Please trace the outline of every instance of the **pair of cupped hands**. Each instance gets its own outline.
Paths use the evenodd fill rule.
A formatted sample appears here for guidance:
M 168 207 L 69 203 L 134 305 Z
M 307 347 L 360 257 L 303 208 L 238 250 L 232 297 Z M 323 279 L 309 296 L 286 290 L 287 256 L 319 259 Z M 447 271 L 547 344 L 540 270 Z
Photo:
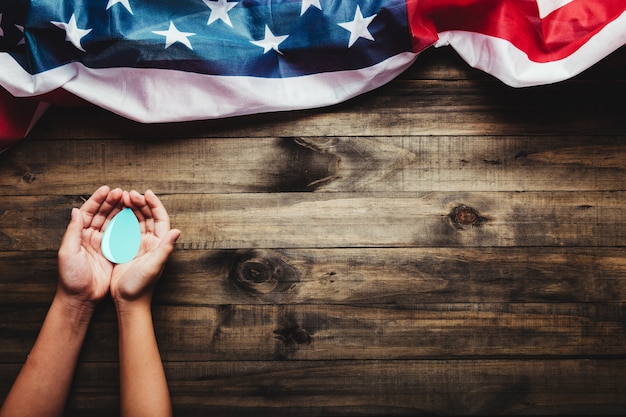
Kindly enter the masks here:
M 79 310 L 93 310 L 98 302 L 110 293 L 119 310 L 135 304 L 150 305 L 154 287 L 175 244 L 181 233 L 178 229 L 171 229 L 169 217 L 165 208 L 156 195 L 150 189 L 143 195 L 133 190 L 129 192 L 119 188 L 111 189 L 107 186 L 101 186 L 79 209 L 72 208 L 71 219 L 63 238 L 58 253 L 59 279 L 56 296 L 62 298 L 65 302 Z M 132 261 L 121 264 L 115 264 L 106 259 L 101 250 L 101 244 L 105 228 L 114 216 L 126 207 L 132 209 L 139 222 L 141 236 L 139 252 Z

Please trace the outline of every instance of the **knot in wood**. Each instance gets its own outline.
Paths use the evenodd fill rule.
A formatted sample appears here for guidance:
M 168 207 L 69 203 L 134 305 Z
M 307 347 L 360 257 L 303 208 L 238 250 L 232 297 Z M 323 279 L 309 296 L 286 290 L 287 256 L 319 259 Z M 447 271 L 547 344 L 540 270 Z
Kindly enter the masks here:
M 283 341 L 287 345 L 298 345 L 309 344 L 311 341 L 311 336 L 308 331 L 304 329 L 298 325 L 294 325 L 294 326 L 277 330 L 275 332 L 278 338 Z
M 297 270 L 282 259 L 278 255 L 271 252 L 252 251 L 244 254 L 234 263 L 231 269 L 230 276 L 231 281 L 240 288 L 248 292 L 256 294 L 267 294 L 277 291 L 282 291 L 289 288 L 294 282 L 299 281 L 300 274 Z
M 22 177 L 23 181 L 29 184 L 33 183 L 36 179 L 36 177 L 33 173 L 29 172 L 26 172 Z
M 237 264 L 235 270 L 235 281 L 243 288 L 256 293 L 268 293 L 274 290 L 278 284 L 278 277 L 280 270 L 270 263 L 262 259 L 249 259 Z
M 457 225 L 463 227 L 468 227 L 479 226 L 483 224 L 487 219 L 483 217 L 473 208 L 468 206 L 462 205 L 454 208 L 450 216 L 453 222 Z

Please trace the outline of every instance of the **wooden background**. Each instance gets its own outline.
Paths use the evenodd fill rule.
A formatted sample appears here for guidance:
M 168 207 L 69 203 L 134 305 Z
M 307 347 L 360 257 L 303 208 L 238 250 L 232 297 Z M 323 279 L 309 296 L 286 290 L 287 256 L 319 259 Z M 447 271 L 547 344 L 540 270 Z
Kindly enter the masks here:
M 381 89 L 332 108 L 192 123 L 144 126 L 92 108 L 56 108 L 48 113 L 29 138 L 0 156 L 0 398 L 4 398 L 32 346 L 56 286 L 56 252 L 73 206 L 77 206 L 101 184 L 143 191 L 150 187 L 161 197 L 182 236 L 157 289 L 154 302 L 155 326 L 176 412 L 178 416 L 479 415 L 626 414 L 626 49 L 621 49 L 577 78 L 555 85 L 515 90 L 468 66 L 449 49 L 427 50 L 407 73 Z M 96 314 L 85 343 L 68 407 L 69 416 L 112 416 L 118 412 L 117 324 L 112 300 L 105 300 Z

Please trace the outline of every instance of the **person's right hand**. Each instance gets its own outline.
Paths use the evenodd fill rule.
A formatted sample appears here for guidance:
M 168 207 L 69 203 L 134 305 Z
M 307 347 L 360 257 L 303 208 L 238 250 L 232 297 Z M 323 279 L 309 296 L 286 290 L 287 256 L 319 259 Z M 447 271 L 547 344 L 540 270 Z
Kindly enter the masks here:
M 113 265 L 103 256 L 101 249 L 101 242 L 105 226 L 123 207 L 123 198 L 124 192 L 118 188 L 111 190 L 106 186 L 102 186 L 78 209 L 72 209 L 71 219 L 61 243 L 58 253 L 59 280 L 57 290 L 57 294 L 63 301 L 71 303 L 73 307 L 92 307 L 108 293 L 113 269 Z

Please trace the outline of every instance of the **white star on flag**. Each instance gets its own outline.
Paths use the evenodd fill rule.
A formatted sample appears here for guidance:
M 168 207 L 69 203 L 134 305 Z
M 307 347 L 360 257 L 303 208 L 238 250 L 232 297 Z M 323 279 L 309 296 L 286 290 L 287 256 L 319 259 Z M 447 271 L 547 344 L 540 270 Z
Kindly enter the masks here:
M 301 11 L 301 17 L 312 5 L 320 10 L 322 10 L 322 8 L 319 0 L 302 0 Z
M 211 9 L 211 13 L 207 25 L 211 24 L 219 19 L 231 27 L 233 27 L 232 23 L 228 14 L 228 12 L 238 4 L 238 2 L 229 2 L 226 0 L 203 0 L 206 5 Z
M 158 35 L 165 36 L 166 40 L 165 49 L 166 49 L 176 42 L 179 42 L 186 46 L 193 51 L 192 45 L 187 37 L 195 35 L 195 33 L 181 32 L 175 27 L 174 23 L 170 21 L 169 27 L 167 31 L 153 31 L 153 33 Z
M 574 1 L 572 0 L 537 0 L 537 4 L 539 11 L 539 16 L 542 20 L 544 18 L 554 11 Z
M 51 23 L 58 27 L 62 29 L 66 32 L 66 36 L 65 40 L 70 42 L 78 49 L 86 53 L 81 44 L 81 39 L 85 36 L 90 33 L 92 29 L 81 29 L 77 26 L 75 14 L 72 15 L 68 23 L 51 21 Z
M 349 48 L 360 38 L 364 38 L 373 41 L 375 40 L 369 31 L 368 26 L 377 15 L 377 13 L 369 17 L 364 18 L 362 14 L 359 6 L 357 4 L 355 15 L 353 21 L 342 23 L 337 24 L 346 30 L 350 31 L 350 37 L 348 47 Z
M 261 40 L 257 41 L 249 41 L 252 43 L 260 47 L 264 48 L 264 54 L 268 52 L 273 49 L 273 50 L 282 55 L 284 54 L 279 50 L 279 45 L 285 40 L 289 37 L 289 35 L 275 36 L 271 31 L 267 25 L 265 27 L 265 38 Z
M 120 3 L 121 4 L 126 8 L 129 13 L 133 14 L 133 12 L 131 8 L 129 0 L 109 0 L 107 6 L 106 5 L 106 10 L 110 9 L 113 5 Z

